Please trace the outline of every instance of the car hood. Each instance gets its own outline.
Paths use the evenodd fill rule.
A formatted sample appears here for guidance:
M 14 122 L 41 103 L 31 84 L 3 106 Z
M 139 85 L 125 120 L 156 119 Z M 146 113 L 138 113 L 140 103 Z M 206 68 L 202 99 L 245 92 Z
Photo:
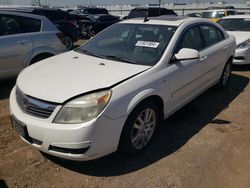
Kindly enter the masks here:
M 62 103 L 71 98 L 78 95 L 95 90 L 106 88 L 108 88 L 149 68 L 150 66 L 130 64 L 104 59 L 82 54 L 74 51 L 71 51 L 42 61 L 27 68 L 20 73 L 17 80 L 17 86 L 26 94 L 39 99 L 58 103 Z
M 249 39 L 250 39 L 250 32 L 233 31 L 227 31 L 229 35 L 231 35 L 235 37 L 236 39 L 236 43 L 237 45 Z

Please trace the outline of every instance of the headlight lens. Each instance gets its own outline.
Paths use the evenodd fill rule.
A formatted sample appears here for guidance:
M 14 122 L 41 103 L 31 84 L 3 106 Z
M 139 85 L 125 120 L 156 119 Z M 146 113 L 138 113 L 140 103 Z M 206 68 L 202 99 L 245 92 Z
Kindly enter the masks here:
M 243 42 L 238 45 L 237 44 L 237 48 L 249 48 L 250 46 L 250 39 L 247 40 Z
M 91 120 L 98 116 L 105 107 L 109 101 L 111 96 L 111 91 L 109 90 L 107 91 L 103 91 L 90 94 L 77 98 L 69 102 L 62 107 L 56 116 L 53 123 L 72 124 L 83 123 Z

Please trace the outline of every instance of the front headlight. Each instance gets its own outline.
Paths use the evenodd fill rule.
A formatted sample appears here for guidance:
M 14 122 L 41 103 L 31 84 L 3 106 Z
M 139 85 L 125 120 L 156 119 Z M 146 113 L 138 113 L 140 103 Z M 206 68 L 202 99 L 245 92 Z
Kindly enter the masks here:
M 242 48 L 240 49 L 245 48 L 249 48 L 250 46 L 250 39 L 247 40 L 237 45 L 237 48 Z
M 62 107 L 56 116 L 53 123 L 72 124 L 83 123 L 91 120 L 98 116 L 105 107 L 109 101 L 111 96 L 111 91 L 109 90 L 107 91 L 103 91 L 89 94 L 75 99 L 69 102 Z

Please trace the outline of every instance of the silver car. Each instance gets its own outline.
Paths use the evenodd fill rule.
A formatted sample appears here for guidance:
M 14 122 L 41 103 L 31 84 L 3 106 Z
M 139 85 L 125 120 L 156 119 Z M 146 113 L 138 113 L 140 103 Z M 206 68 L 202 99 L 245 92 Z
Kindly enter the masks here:
M 64 36 L 57 28 L 57 27 L 46 18 L 42 16 L 35 15 L 22 13 L 9 12 L 5 11 L 0 11 L 0 79 L 2 79 L 17 76 L 19 72 L 27 66 L 31 64 L 35 63 L 41 60 L 66 51 L 65 40 Z

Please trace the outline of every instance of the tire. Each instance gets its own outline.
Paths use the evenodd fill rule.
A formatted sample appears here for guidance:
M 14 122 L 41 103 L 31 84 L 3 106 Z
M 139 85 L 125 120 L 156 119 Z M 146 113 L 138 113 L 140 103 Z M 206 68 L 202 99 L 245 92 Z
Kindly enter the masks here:
M 154 103 L 150 101 L 146 101 L 138 105 L 131 113 L 128 117 L 128 118 L 124 126 L 121 136 L 119 146 L 119 150 L 128 155 L 131 155 L 136 154 L 143 151 L 151 142 L 159 125 L 160 121 L 159 111 L 155 103 Z M 148 117 L 148 119 L 145 118 Z
M 225 88 L 227 86 L 230 79 L 232 65 L 231 62 L 227 62 L 223 70 L 220 80 L 217 85 L 218 88 L 221 89 Z
M 73 41 L 71 37 L 67 36 L 65 36 L 65 42 L 66 48 L 67 50 L 71 50 L 73 47 L 74 42 Z
M 46 54 L 42 54 L 38 55 L 32 59 L 29 65 L 31 65 L 45 59 L 54 56 L 52 54 L 44 53 Z

